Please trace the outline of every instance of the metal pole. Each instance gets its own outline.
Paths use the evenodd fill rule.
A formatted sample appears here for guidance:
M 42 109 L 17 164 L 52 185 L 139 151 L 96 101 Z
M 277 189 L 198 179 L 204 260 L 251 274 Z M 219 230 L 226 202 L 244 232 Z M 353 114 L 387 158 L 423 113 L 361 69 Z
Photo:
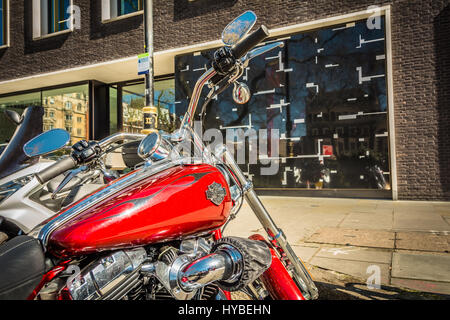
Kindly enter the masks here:
M 144 116 L 144 129 L 140 132 L 147 134 L 157 131 L 157 108 L 153 105 L 154 101 L 154 70 L 153 65 L 154 63 L 153 54 L 153 5 L 152 0 L 144 0 L 144 21 L 145 43 L 145 50 L 149 57 L 149 68 L 148 73 L 145 74 L 145 106 L 143 110 Z

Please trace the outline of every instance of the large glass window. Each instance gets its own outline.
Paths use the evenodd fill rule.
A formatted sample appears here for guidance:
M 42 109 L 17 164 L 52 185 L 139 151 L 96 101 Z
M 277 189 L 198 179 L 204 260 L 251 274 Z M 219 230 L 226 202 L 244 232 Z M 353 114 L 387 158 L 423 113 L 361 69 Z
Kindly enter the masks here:
M 57 128 L 61 128 L 67 130 L 71 135 L 71 144 L 83 139 L 88 139 L 88 111 L 89 109 L 88 84 L 77 86 L 44 91 L 42 93 L 42 106 L 44 107 L 43 130 L 45 131 Z
M 136 84 L 122 87 L 122 116 L 123 122 L 122 127 L 124 132 L 135 133 L 139 133 L 143 128 L 143 108 L 145 105 L 144 84 L 140 83 L 141 84 Z
M 7 0 L 0 0 L 0 46 L 3 46 L 7 44 L 7 16 L 8 12 L 7 4 Z
M 118 89 L 122 98 L 122 128 L 124 132 L 140 133 L 143 128 L 143 108 L 145 105 L 145 86 L 143 82 L 135 83 L 134 84 L 119 86 Z M 177 122 L 175 115 L 175 96 L 174 79 L 159 80 L 154 82 L 154 105 L 158 110 L 158 128 L 165 131 L 170 132 L 174 130 Z M 115 106 L 117 102 L 117 94 L 112 87 L 112 93 L 110 90 L 110 120 L 117 119 L 117 110 Z M 114 127 L 109 131 L 114 133 Z M 110 121 L 111 126 L 115 125 Z
M 387 112 L 385 33 L 384 16 L 379 29 L 369 28 L 365 20 L 314 30 L 293 35 L 284 40 L 284 48 L 271 51 L 252 60 L 240 80 L 248 85 L 252 93 L 252 98 L 247 104 L 237 105 L 232 99 L 232 87 L 224 92 L 217 100 L 213 100 L 207 112 L 206 121 L 207 127 L 222 128 L 225 137 L 225 129 L 278 129 L 280 133 L 280 154 L 272 157 L 279 160 L 278 175 L 260 175 L 261 163 L 241 166 L 258 188 L 306 188 L 389 189 L 390 174 L 389 168 Z M 213 51 L 207 51 L 200 54 L 189 54 L 176 57 L 176 113 L 179 118 L 187 110 L 188 100 L 197 79 L 204 72 Z
M 7 118 L 4 113 L 5 110 L 11 110 L 16 111 L 20 116 L 26 107 L 33 106 L 41 106 L 41 96 L 39 92 L 32 93 L 12 96 L 0 98 L 0 144 L 7 143 L 11 138 L 17 126 Z
M 158 124 L 159 128 L 167 132 L 171 132 L 175 130 L 178 123 L 180 122 L 176 120 L 175 111 L 175 94 L 174 79 L 169 79 L 165 80 L 159 80 L 154 83 L 154 104 L 158 109 Z

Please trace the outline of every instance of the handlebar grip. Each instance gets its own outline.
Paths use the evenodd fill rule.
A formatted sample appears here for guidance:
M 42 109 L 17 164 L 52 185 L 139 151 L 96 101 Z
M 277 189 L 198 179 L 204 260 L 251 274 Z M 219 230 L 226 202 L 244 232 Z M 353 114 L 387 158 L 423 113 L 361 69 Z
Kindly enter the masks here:
M 269 32 L 267 28 L 263 25 L 261 25 L 260 28 L 235 45 L 231 50 L 235 59 L 239 59 L 242 57 L 249 51 L 269 36 Z
M 38 181 L 42 184 L 46 183 L 47 182 L 55 177 L 68 170 L 75 168 L 77 164 L 76 160 L 70 156 L 69 157 L 62 160 L 48 167 L 35 175 Z

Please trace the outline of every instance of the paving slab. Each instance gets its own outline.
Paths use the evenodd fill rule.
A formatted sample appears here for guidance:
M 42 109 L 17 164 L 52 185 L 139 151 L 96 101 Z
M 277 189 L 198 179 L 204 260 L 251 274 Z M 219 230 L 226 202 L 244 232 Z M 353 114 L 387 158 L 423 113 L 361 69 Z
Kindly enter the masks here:
M 450 225 L 450 214 L 448 217 L 444 217 L 445 221 Z
M 450 235 L 436 233 L 406 232 L 397 232 L 396 235 L 396 241 L 395 243 L 396 249 L 412 250 L 417 251 L 446 252 L 450 252 Z
M 328 244 L 347 245 L 365 247 L 384 248 L 393 249 L 394 247 L 395 234 L 389 231 L 371 230 L 348 229 L 338 228 L 322 228 L 315 233 L 304 242 L 310 243 L 319 243 Z
M 369 213 L 373 213 L 375 212 L 377 208 L 377 204 L 375 203 L 369 203 L 366 201 L 358 201 L 352 206 L 352 210 L 350 211 L 358 212 Z
M 446 282 L 450 283 L 450 255 L 426 254 L 412 253 L 394 252 L 392 260 L 392 277 L 399 278 L 422 280 L 441 282 Z
M 435 212 L 430 211 L 426 210 L 418 210 L 412 206 L 409 208 L 407 208 L 403 211 L 394 210 L 394 215 L 393 226 L 394 230 L 403 231 L 407 230 L 410 231 L 421 231 L 425 232 L 440 231 L 450 231 L 450 225 L 443 219 L 441 215 Z
M 293 245 L 292 248 L 297 256 L 304 262 L 308 262 L 320 249 L 320 247 L 318 246 L 305 246 Z
M 423 280 L 407 279 L 397 278 L 391 277 L 391 285 L 398 287 L 401 287 L 423 292 L 439 293 L 440 294 L 450 295 L 450 283 L 442 282 L 427 281 Z
M 350 260 L 367 262 L 387 264 L 390 264 L 392 255 L 391 251 L 387 250 L 374 249 L 357 247 L 347 246 L 342 247 L 323 247 L 317 252 L 315 256 L 318 257 L 337 259 Z
M 378 212 L 372 213 L 354 212 L 350 212 L 344 219 L 338 227 L 345 228 L 372 229 L 391 230 L 393 226 L 393 212 L 383 212 L 385 213 Z
M 374 266 L 379 267 L 380 273 L 380 278 L 381 284 L 389 284 L 390 274 L 390 266 L 387 264 L 375 263 L 360 261 L 356 261 L 340 259 L 335 259 L 320 257 L 315 256 L 315 257 L 311 259 L 310 264 L 321 268 L 335 271 L 355 277 L 366 280 L 373 275 L 373 270 L 372 272 Z
M 450 217 L 450 202 L 446 202 L 448 203 L 433 203 L 433 206 L 436 212 L 444 216 Z

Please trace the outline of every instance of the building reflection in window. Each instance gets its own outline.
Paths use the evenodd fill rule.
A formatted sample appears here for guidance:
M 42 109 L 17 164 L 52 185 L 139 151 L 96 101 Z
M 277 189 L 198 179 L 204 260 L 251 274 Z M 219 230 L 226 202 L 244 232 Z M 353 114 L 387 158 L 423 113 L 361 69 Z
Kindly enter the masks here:
M 43 130 L 45 131 L 57 128 L 62 128 L 69 132 L 71 136 L 71 144 L 83 139 L 88 139 L 88 111 L 89 109 L 88 84 L 78 86 L 42 91 L 42 106 L 44 107 Z
M 252 61 L 240 80 L 248 85 L 252 93 L 252 98 L 247 104 L 237 105 L 232 101 L 230 88 L 210 104 L 206 117 L 206 126 L 225 129 L 232 127 L 259 129 L 280 129 L 280 170 L 276 176 L 261 176 L 260 165 L 243 165 L 242 168 L 258 188 L 292 188 L 389 189 L 389 166 L 387 116 L 385 33 L 384 17 L 381 18 L 381 29 L 370 29 L 364 20 L 296 34 L 284 39 L 285 45 L 283 49 L 278 49 L 260 56 Z M 189 98 L 196 80 L 206 70 L 213 51 L 176 56 L 176 113 L 179 118 L 186 111 Z
M 122 87 L 122 93 L 123 131 L 131 133 L 139 133 L 143 128 L 143 112 L 142 110 L 145 105 L 145 88 L 143 83 L 138 83 L 140 84 L 136 84 Z
M 121 87 L 122 103 L 122 127 L 124 132 L 140 133 L 143 128 L 143 109 L 145 105 L 145 84 L 141 82 L 137 84 L 128 85 Z M 158 128 L 167 132 L 172 132 L 175 128 L 175 120 L 174 105 L 175 99 L 174 79 L 166 79 L 164 80 L 159 80 L 154 82 L 154 106 L 156 106 L 158 111 Z M 110 104 L 114 106 L 114 95 L 110 95 Z M 110 109 L 110 118 L 114 116 L 115 108 Z

